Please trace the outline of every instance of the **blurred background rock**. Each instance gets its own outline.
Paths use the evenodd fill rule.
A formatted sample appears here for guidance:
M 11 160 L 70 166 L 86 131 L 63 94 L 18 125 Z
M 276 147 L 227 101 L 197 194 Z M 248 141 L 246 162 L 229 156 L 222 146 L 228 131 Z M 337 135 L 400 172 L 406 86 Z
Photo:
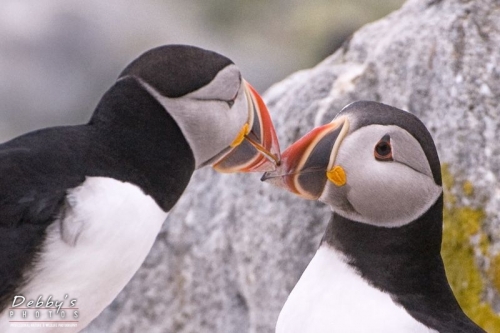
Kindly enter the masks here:
M 262 92 L 270 85 L 299 69 L 311 67 L 330 54 L 358 27 L 385 15 L 402 4 L 402 0 L 373 1 L 369 0 L 275 0 L 271 1 L 261 0 L 148 0 L 140 1 L 124 0 L 87 0 L 1 0 L 0 5 L 0 142 L 31 130 L 49 126 L 81 123 L 87 121 L 101 96 L 111 85 L 127 63 L 149 48 L 168 43 L 192 44 L 215 50 L 230 57 L 242 69 L 244 76 Z

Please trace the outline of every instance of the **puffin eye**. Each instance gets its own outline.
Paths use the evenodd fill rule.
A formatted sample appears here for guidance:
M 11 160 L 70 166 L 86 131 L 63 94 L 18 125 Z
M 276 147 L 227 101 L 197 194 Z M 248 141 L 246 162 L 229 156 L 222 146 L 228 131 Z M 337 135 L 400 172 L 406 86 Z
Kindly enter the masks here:
M 376 145 L 374 151 L 374 155 L 376 160 L 381 161 L 393 161 L 392 149 L 390 141 L 390 137 L 389 135 L 385 135 Z
M 232 107 L 234 104 L 236 99 L 237 99 L 239 92 L 240 91 L 236 92 L 235 96 L 230 100 L 227 100 L 226 103 L 228 104 L 229 108 L 233 108 Z

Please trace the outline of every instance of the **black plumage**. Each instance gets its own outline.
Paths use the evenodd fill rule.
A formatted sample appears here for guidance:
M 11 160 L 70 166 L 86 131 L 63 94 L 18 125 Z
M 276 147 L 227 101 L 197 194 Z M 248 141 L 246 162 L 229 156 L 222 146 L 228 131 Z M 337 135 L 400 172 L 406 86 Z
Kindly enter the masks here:
M 214 52 L 193 47 L 187 47 L 183 45 L 168 45 L 153 49 L 134 61 L 123 70 L 119 77 L 134 76 L 139 77 L 152 86 L 160 93 L 164 96 L 172 98 L 177 98 L 194 91 L 204 86 L 213 80 L 219 71 L 233 63 L 231 60 Z M 164 51 L 168 48 L 168 53 Z
M 408 313 L 417 320 L 441 333 L 462 333 L 485 332 L 464 314 L 455 298 L 446 278 L 443 262 L 440 254 L 442 230 L 442 216 L 443 200 L 442 195 L 438 200 L 424 215 L 408 224 L 397 228 L 383 228 L 363 223 L 355 222 L 333 213 L 322 241 L 346 255 L 349 264 L 355 268 L 363 278 L 376 288 L 391 295 L 392 300 L 404 307 Z

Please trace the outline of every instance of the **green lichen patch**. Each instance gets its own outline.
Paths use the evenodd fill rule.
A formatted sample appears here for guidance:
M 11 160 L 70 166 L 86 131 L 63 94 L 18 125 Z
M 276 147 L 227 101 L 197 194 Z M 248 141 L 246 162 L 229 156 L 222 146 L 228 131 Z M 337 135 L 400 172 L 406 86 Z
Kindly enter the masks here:
M 442 251 L 441 251 L 448 279 L 455 295 L 465 313 L 488 332 L 500 332 L 500 318 L 488 303 L 483 302 L 481 298 L 485 287 L 484 280 L 475 262 L 474 249 L 470 241 L 471 237 L 479 235 L 481 252 L 486 255 L 490 244 L 487 237 L 482 231 L 481 227 L 485 216 L 483 210 L 470 207 L 462 207 L 457 204 L 457 199 L 451 192 L 456 183 L 454 178 L 446 165 L 443 165 L 442 171 L 445 206 L 443 214 L 444 218 Z M 461 185 L 462 194 L 470 196 L 474 193 L 473 185 L 469 181 Z M 499 272 L 490 273 L 494 278 L 491 283 L 500 291 L 500 258 L 497 267 Z

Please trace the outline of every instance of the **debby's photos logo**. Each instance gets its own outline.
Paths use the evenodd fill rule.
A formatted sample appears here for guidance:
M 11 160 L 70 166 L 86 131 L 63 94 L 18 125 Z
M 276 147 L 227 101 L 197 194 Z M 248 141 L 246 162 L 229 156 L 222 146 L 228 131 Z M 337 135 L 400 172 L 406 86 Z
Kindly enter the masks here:
M 72 299 L 66 294 L 62 300 L 55 300 L 51 294 L 45 299 L 41 294 L 36 300 L 32 299 L 26 299 L 26 297 L 21 295 L 15 295 L 8 310 L 9 323 L 11 327 L 77 327 L 80 314 L 77 305 L 77 299 Z

